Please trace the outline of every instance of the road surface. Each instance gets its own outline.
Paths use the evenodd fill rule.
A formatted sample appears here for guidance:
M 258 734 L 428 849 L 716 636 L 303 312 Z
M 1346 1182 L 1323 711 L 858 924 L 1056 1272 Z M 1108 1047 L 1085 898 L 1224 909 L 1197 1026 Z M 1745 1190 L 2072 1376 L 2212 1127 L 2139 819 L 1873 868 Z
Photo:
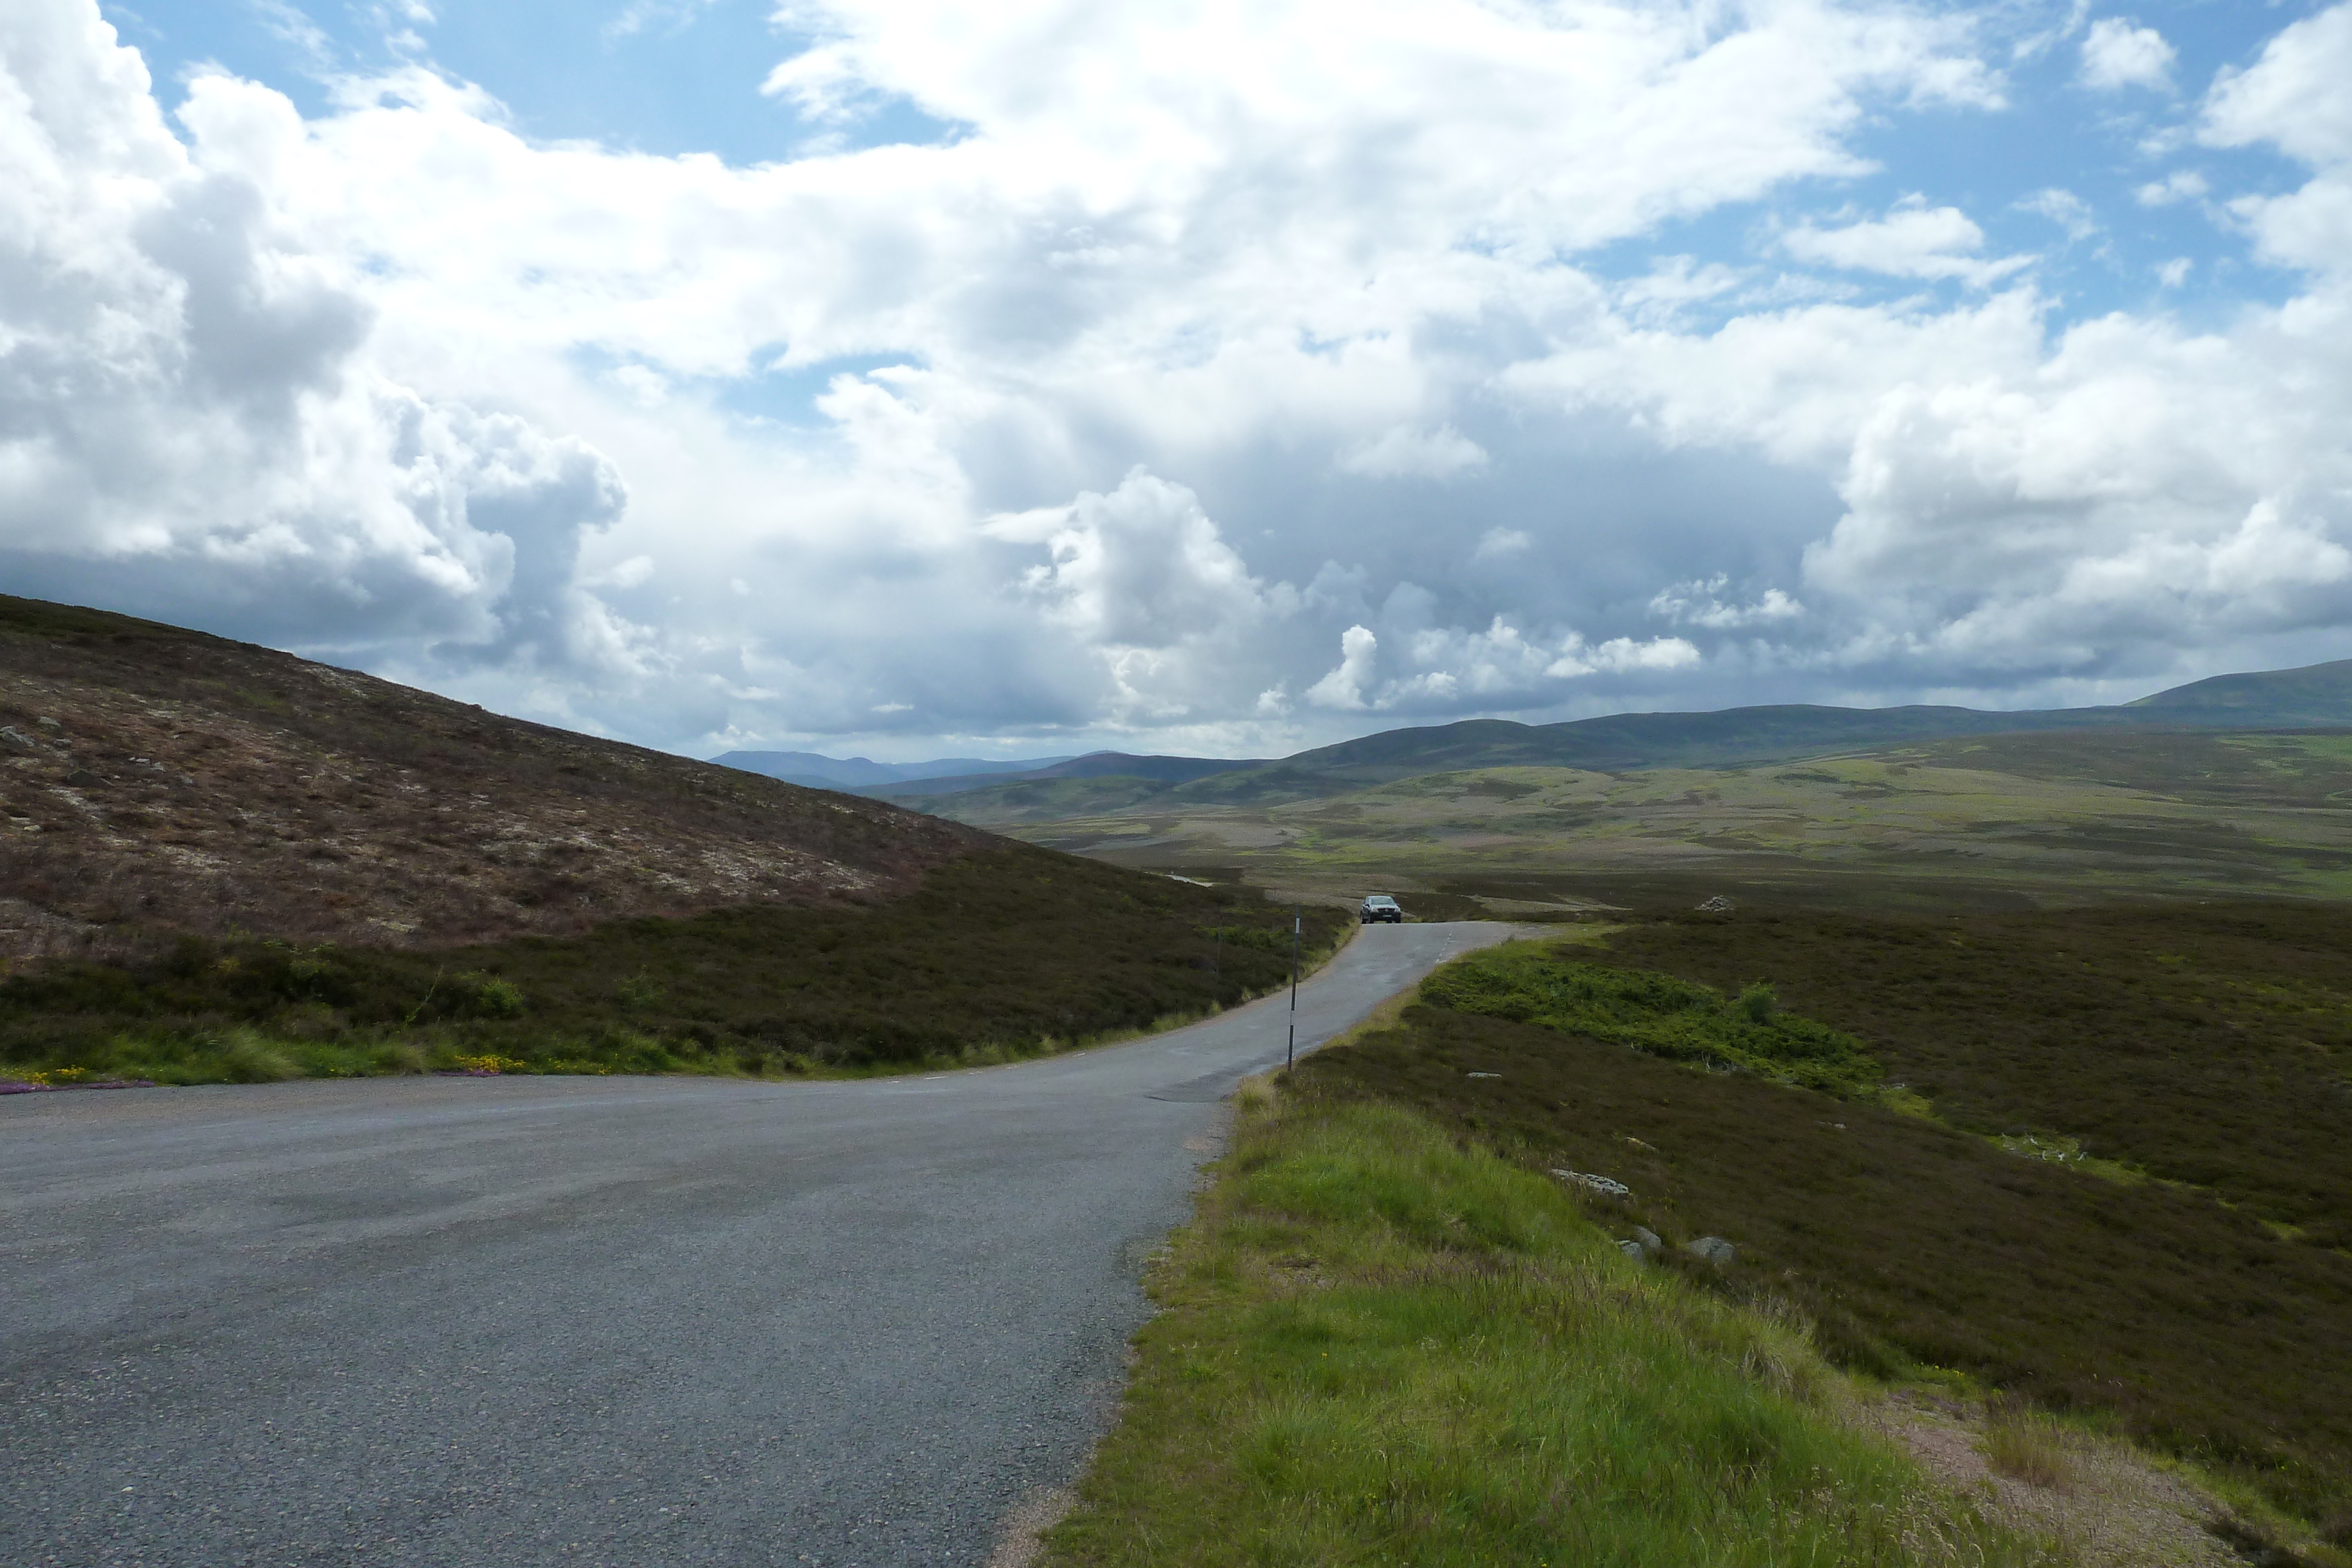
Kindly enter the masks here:
M 1282 1060 L 1286 997 L 1146 1041 L 1006 1068 L 918 1078 L 787 1084 L 652 1078 L 408 1079 L 15 1096 L 0 1101 L 0 1563 L 216 1565 L 982 1564 L 1013 1509 L 1073 1476 L 1115 1402 L 1125 1342 L 1147 1313 L 1137 1280 L 1146 1256 L 1180 1220 L 1234 1082 Z M 1371 926 L 1300 992 L 1301 1047 L 1336 1034 L 1444 957 L 1510 934 L 1496 925 Z

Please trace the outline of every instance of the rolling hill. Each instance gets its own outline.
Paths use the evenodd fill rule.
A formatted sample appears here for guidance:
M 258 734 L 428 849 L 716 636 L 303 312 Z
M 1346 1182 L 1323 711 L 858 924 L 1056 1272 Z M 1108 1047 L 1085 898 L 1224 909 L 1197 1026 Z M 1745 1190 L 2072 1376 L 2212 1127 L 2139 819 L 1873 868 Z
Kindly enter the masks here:
M 1847 905 L 2065 903 L 2127 895 L 2352 897 L 2352 734 L 2320 730 L 2222 731 L 2113 727 L 1949 737 L 1742 766 L 1603 770 L 1537 765 L 1448 769 L 1286 797 L 1205 797 L 1202 789 L 1247 777 L 1223 774 L 1177 790 L 1118 779 L 1049 781 L 958 795 L 942 803 L 965 820 L 1043 844 L 1131 865 L 1242 878 L 1293 893 L 1347 901 L 1373 887 L 1402 894 L 1415 913 L 1485 908 L 1513 915 L 1592 901 L 1620 904 L 1764 892 Z
M 75 950 L 136 928 L 408 945 L 572 931 L 629 915 L 683 915 L 734 903 L 804 904 L 889 898 L 914 887 L 925 872 L 987 846 L 987 835 L 877 802 L 805 790 L 728 768 L 518 720 L 388 682 L 203 633 L 109 613 L 0 596 L 0 959 Z
M 811 788 L 850 789 L 876 786 L 904 785 L 936 778 L 969 779 L 1006 775 L 1026 776 L 1074 758 L 1063 757 L 996 761 L 971 758 L 945 758 L 913 764 L 877 763 L 863 757 L 839 759 L 814 753 L 793 751 L 738 751 L 728 752 L 712 759 L 713 763 Z
M 530 723 L 263 648 L 110 613 L 0 596 L 0 1092 L 35 1092 L 114 1077 L 184 1082 L 436 1070 L 800 1073 L 1012 1059 L 1234 1004 L 1287 975 L 1290 916 L 1246 887 L 1196 885 L 1034 847 L 931 816 Z M 1318 912 L 1307 922 L 1310 953 L 1329 946 L 1340 923 Z
M 1102 752 L 1059 767 L 1011 775 L 932 777 L 915 786 L 876 784 L 857 791 L 971 821 L 1009 822 L 1135 807 L 1149 800 L 1169 806 L 1263 806 L 1343 796 L 1355 790 L 1430 773 L 1516 767 L 1567 768 L 1612 773 L 1660 768 L 1723 768 L 1966 737 L 2053 731 L 2251 730 L 2352 728 L 2352 659 L 2292 670 L 2217 676 L 2112 707 L 2002 712 L 1927 705 L 1867 709 L 1803 705 L 1759 706 L 1705 713 L 1623 714 L 1538 727 L 1491 718 L 1391 730 L 1272 760 L 1141 758 Z M 1035 787 L 1074 778 L 1099 780 L 1090 788 L 1045 790 Z

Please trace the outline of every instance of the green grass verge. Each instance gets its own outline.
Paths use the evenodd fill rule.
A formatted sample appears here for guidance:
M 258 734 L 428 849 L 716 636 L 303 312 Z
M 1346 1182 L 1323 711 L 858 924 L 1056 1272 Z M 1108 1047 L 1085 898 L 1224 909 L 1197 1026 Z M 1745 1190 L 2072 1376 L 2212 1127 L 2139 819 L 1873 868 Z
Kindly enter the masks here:
M 1089 1043 L 1213 1012 L 1274 988 L 1289 975 L 1291 912 L 1245 889 L 1211 889 L 1020 847 L 972 856 L 930 872 L 916 893 L 866 908 L 739 907 L 686 918 L 623 920 L 576 937 L 527 937 L 439 952 L 188 938 L 143 964 L 57 964 L 0 980 L 0 1077 L 69 1082 L 110 1075 L 172 1082 L 245 1082 L 446 1069 L 579 1072 L 855 1073 L 1011 1060 Z M 1304 941 L 1310 962 L 1331 950 L 1348 927 L 1336 911 L 1308 911 Z
M 1429 1121 L 1397 1106 L 1342 1103 L 1313 1095 L 1245 1101 L 1230 1154 L 1150 1285 L 1164 1311 L 1143 1330 L 1123 1416 L 1080 1484 L 1077 1506 L 1047 1537 L 1047 1562 L 1065 1565 L 1318 1563 L 1639 1565 L 2021 1564 L 2060 1562 L 2053 1549 L 2011 1535 L 1927 1484 L 1910 1463 L 1839 1420 L 1840 1381 L 1817 1358 L 1800 1326 L 1728 1303 L 1622 1258 L 1557 1184 L 1450 1137 Z

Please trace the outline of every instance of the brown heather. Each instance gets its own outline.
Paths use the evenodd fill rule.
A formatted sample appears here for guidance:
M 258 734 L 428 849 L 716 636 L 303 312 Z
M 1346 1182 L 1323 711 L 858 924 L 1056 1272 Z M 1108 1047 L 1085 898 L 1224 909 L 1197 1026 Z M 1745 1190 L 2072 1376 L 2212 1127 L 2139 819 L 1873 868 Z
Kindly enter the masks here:
M 436 946 L 583 930 L 615 917 L 687 915 L 727 905 L 825 906 L 892 898 L 914 888 L 926 872 L 1000 841 L 938 819 L 495 715 L 394 684 L 209 635 L 112 614 L 0 595 L 0 724 L 30 739 L 29 747 L 0 738 L 0 964 L 46 956 L 110 956 L 155 949 L 159 936 L 247 933 L 295 941 Z
M 526 723 L 280 653 L 110 614 L 0 597 L 0 1076 L 48 1087 L 114 1078 L 183 1083 L 422 1071 L 802 1072 L 1010 1060 L 1213 1011 L 1274 986 L 1289 969 L 1289 915 L 1244 887 L 1209 888 L 1040 850 L 894 807 Z M 1307 921 L 1309 957 L 1329 949 L 1343 925 L 1322 910 Z

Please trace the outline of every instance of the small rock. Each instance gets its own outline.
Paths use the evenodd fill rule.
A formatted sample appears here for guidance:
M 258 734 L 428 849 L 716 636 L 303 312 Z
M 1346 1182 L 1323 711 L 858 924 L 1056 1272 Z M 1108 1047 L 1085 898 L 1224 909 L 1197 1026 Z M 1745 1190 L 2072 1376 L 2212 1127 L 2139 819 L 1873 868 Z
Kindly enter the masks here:
M 1471 1079 L 1499 1079 L 1503 1076 L 1497 1072 L 1486 1071 L 1469 1071 L 1465 1076 Z
M 67 775 L 65 781 L 68 785 L 77 788 L 86 788 L 102 785 L 106 780 L 86 768 L 76 768 Z
M 16 750 L 32 751 L 37 748 L 35 741 L 12 727 L 0 727 L 0 743 Z
M 1662 1239 L 1654 1232 L 1644 1228 L 1636 1227 L 1631 1245 L 1638 1246 L 1645 1257 L 1654 1258 L 1663 1250 L 1664 1245 Z
M 1715 895 L 1696 906 L 1696 912 L 1714 913 L 1731 913 L 1737 908 L 1733 901 L 1721 895 Z
M 1602 1195 L 1621 1197 L 1630 1196 L 1630 1188 L 1623 1184 L 1607 1176 L 1553 1167 L 1550 1174 L 1571 1184 L 1580 1185 Z
M 1637 1263 L 1647 1262 L 1649 1254 L 1637 1240 L 1623 1240 L 1617 1243 L 1618 1248 L 1625 1257 Z
M 1684 1250 L 1697 1258 L 1720 1267 L 1728 1265 L 1736 1260 L 1737 1250 L 1734 1245 L 1722 1238 L 1710 1236 L 1701 1238 L 1685 1244 Z

